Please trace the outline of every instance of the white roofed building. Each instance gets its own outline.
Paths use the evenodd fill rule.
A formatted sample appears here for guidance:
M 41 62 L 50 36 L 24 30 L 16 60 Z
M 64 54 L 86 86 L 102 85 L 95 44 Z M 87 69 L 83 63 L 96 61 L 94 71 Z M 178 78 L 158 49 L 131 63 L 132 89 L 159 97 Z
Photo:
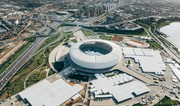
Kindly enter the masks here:
M 79 42 L 70 47 L 70 57 L 73 62 L 79 66 L 84 67 L 82 68 L 93 69 L 103 69 L 111 67 L 117 64 L 120 60 L 122 55 L 121 48 L 116 44 L 109 41 L 101 40 L 88 40 L 80 42 Z M 96 73 L 98 72 L 93 72 L 92 70 L 92 73 Z
M 161 55 L 160 56 L 160 51 L 155 51 L 152 49 L 147 49 L 135 48 L 123 47 L 122 50 L 123 54 L 125 58 L 132 58 L 136 61 L 135 62 L 140 64 L 140 68 L 141 67 L 143 72 L 149 73 L 153 73 L 158 75 L 162 75 L 165 73 L 162 71 L 166 70 L 166 67 Z
M 90 84 L 94 86 L 94 88 L 92 89 L 90 89 L 90 93 L 94 93 L 94 97 L 98 99 L 99 98 L 103 99 L 104 98 L 114 98 L 118 104 L 119 103 L 128 100 L 134 97 L 134 93 L 137 96 L 139 96 L 150 91 L 150 90 L 146 85 L 139 81 L 133 81 L 133 77 L 128 75 L 124 73 L 125 74 L 119 74 L 112 77 L 96 77 L 97 79 L 91 81 Z M 97 74 L 94 76 L 98 76 L 98 74 Z M 124 82 L 121 82 L 122 81 Z
M 54 78 L 54 76 L 52 76 L 50 77 L 45 79 L 37 83 L 36 84 L 29 87 L 23 91 L 19 93 L 19 95 L 23 100 L 27 100 L 30 105 L 35 106 L 58 106 L 62 104 L 68 100 L 72 98 L 73 99 L 77 98 L 78 93 L 82 90 L 83 90 L 83 87 L 81 85 L 77 84 L 76 84 L 72 86 L 65 82 L 63 79 L 59 78 Z

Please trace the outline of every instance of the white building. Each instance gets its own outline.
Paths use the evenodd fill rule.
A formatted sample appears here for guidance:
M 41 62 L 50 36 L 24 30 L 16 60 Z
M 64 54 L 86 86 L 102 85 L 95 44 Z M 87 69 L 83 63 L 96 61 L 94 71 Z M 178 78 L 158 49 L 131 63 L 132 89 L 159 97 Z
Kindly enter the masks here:
M 72 99 L 77 97 L 75 96 L 84 88 L 81 86 L 82 85 L 76 84 L 73 86 L 70 85 L 66 83 L 63 79 L 57 78 L 53 76 L 50 77 L 45 79 L 29 87 L 23 91 L 19 93 L 19 95 L 23 100 L 27 100 L 28 101 L 30 105 L 35 106 L 58 106 L 62 104 L 68 100 L 72 98 Z
M 160 51 L 154 51 L 153 49 L 149 49 L 133 48 L 126 47 L 122 48 L 122 49 L 124 56 L 124 57 L 129 58 L 133 58 L 135 61 L 136 62 L 140 64 L 140 68 L 141 67 L 143 72 L 152 73 L 154 73 L 158 75 L 162 75 L 165 73 L 163 72 L 166 68 L 165 63 L 164 64 L 161 54 L 160 56 Z
M 122 53 L 120 47 L 116 44 L 109 41 L 101 40 L 87 40 L 85 41 L 79 42 L 70 47 L 70 57 L 73 62 L 79 66 L 84 67 L 82 68 L 95 69 L 103 69 L 111 67 L 119 63 L 120 60 L 122 56 Z M 93 71 L 92 73 L 94 73 Z
M 97 98 L 102 98 L 100 99 L 107 98 L 114 98 L 118 103 L 132 98 L 135 96 L 132 94 L 136 94 L 134 95 L 139 96 L 150 91 L 150 90 L 146 85 L 139 81 L 133 81 L 133 77 L 128 75 L 124 73 L 111 77 L 104 77 L 98 74 L 95 74 L 96 78 L 98 78 L 92 81 L 91 82 L 91 86 L 93 86 L 94 87 L 89 90 L 90 93 L 94 93 L 94 97 Z

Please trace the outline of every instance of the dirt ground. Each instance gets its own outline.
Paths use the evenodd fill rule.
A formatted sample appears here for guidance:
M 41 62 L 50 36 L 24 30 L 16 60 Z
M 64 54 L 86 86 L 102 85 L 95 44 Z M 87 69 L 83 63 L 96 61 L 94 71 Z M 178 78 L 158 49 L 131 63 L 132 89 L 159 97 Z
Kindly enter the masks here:
M 0 98 L 0 100 L 3 100 L 7 98 L 7 93 L 3 93 L 3 94 Z
M 21 37 L 26 38 L 30 36 L 30 33 L 25 32 L 21 34 Z
M 25 41 L 20 41 L 16 43 L 11 43 L 7 46 L 5 47 L 3 52 L 0 54 L 0 64 L 2 64 L 4 62 L 12 55 L 18 50 L 20 49 L 18 48 L 20 48 L 27 42 Z

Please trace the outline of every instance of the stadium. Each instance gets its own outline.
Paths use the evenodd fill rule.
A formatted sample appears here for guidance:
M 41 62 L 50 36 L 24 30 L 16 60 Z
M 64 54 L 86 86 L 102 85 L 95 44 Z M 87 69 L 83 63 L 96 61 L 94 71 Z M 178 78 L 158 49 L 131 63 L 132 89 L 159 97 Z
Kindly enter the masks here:
M 71 46 L 69 53 L 71 59 L 73 63 L 81 67 L 88 69 L 97 70 L 106 69 L 114 66 L 119 63 L 120 59 L 121 61 L 122 53 L 121 48 L 116 44 L 109 41 L 101 40 L 85 40 L 87 41 L 82 41 L 75 44 Z M 91 71 L 93 72 L 91 73 L 96 73 L 96 70 L 95 72 Z

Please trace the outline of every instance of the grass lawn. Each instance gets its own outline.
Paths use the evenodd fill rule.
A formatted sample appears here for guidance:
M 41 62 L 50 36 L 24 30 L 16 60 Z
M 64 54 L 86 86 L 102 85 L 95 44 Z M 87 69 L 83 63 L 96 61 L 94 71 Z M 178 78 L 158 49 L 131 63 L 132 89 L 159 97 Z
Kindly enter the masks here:
M 145 30 L 141 33 L 135 34 L 122 34 L 120 35 L 129 36 L 147 36 L 148 35 L 146 31 Z
M 147 43 L 151 44 L 150 45 L 150 47 L 157 49 L 161 48 L 161 46 L 157 43 L 155 41 L 151 41 Z
M 84 29 L 82 29 L 82 31 L 85 35 L 86 36 L 93 36 L 94 34 L 92 31 Z
M 147 36 L 148 35 L 146 31 L 144 30 L 145 31 L 139 34 L 136 35 L 143 36 Z
M 43 43 L 40 48 L 41 48 L 47 45 L 60 37 L 60 34 L 56 34 L 58 35 L 52 35 L 47 38 Z
M 29 42 L 27 43 L 18 50 L 8 61 L 4 63 L 2 67 L 0 67 L 0 74 L 4 72 L 17 58 L 32 44 L 32 42 Z
M 47 38 L 40 47 L 41 48 L 45 47 L 47 45 L 56 40 L 60 37 L 61 37 L 61 34 L 56 34 L 58 35 L 52 35 Z M 65 37 L 69 35 L 71 33 L 67 32 L 63 32 L 62 38 L 63 37 Z
M 106 33 L 104 32 L 98 32 L 95 34 L 102 35 L 106 35 Z
M 173 22 L 169 21 L 163 21 L 165 22 L 158 23 L 157 26 L 158 29 L 165 26 L 169 25 L 169 24 Z
M 112 36 L 101 35 L 100 38 L 104 40 L 111 40 L 112 38 Z
M 78 41 L 75 39 L 70 40 L 74 43 L 76 43 Z
M 69 35 L 71 33 L 67 32 L 63 32 L 63 36 L 65 37 Z
M 40 70 L 36 71 L 35 71 L 32 73 L 31 74 L 28 78 L 28 80 L 26 82 L 26 87 L 30 87 L 28 86 L 32 85 L 37 82 L 45 78 L 46 78 L 47 71 L 46 73 L 45 69 L 46 71 L 46 67 L 42 67 Z
M 177 105 L 175 106 L 180 105 L 180 102 L 176 100 L 172 100 L 168 97 L 166 95 L 163 99 L 153 106 L 172 106 L 175 105 L 173 106 Z
M 57 72 L 55 72 L 51 69 L 50 68 L 48 75 L 49 76 L 50 76 L 56 73 Z

